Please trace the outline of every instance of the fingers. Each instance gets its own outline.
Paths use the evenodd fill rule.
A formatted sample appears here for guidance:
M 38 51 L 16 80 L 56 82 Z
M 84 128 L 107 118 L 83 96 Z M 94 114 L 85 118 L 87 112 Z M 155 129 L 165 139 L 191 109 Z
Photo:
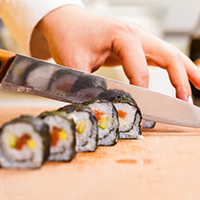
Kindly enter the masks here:
M 172 61 L 166 68 L 166 69 L 168 72 L 170 80 L 173 86 L 175 87 L 176 91 L 176 97 L 185 101 L 188 101 L 188 99 L 191 95 L 191 90 L 190 85 L 188 79 L 187 73 L 184 65 L 181 59 L 172 59 Z
M 197 67 L 191 62 L 189 58 L 176 48 L 173 46 L 150 34 L 142 30 L 138 27 L 133 26 L 131 33 L 124 31 L 123 33 L 116 36 L 113 41 L 113 53 L 119 57 L 123 66 L 124 71 L 130 82 L 132 84 L 143 87 L 148 87 L 149 79 L 147 64 L 151 64 L 156 65 L 167 70 L 171 83 L 175 87 L 176 91 L 176 97 L 185 101 L 187 101 L 191 95 L 191 90 L 188 78 L 191 80 L 194 85 L 200 86 L 200 76 Z M 138 31 L 134 31 L 137 29 Z
M 183 56 L 182 54 L 183 60 L 185 64 L 185 66 L 187 73 L 189 79 L 197 89 L 200 89 L 200 70 L 187 56 L 183 54 Z
M 151 42 L 147 43 L 143 41 L 143 47 L 149 64 L 150 63 L 154 63 L 158 66 L 167 70 L 170 80 L 173 86 L 175 87 L 176 91 L 176 97 L 185 101 L 188 101 L 188 99 L 191 95 L 191 90 L 190 86 L 189 81 L 188 79 L 192 79 L 194 82 L 198 82 L 200 77 L 198 75 L 194 75 L 195 70 L 196 72 L 195 66 L 189 59 L 186 55 L 185 55 L 179 50 L 170 44 L 167 43 L 151 35 L 146 35 L 145 40 L 147 39 Z M 150 48 L 150 46 L 152 47 L 154 48 Z
M 113 42 L 113 51 L 120 59 L 125 73 L 131 84 L 136 85 L 142 87 L 148 88 L 149 80 L 149 75 L 146 60 L 140 41 L 135 34 L 133 38 L 133 36 L 131 35 L 120 35 L 114 39 Z
M 156 59 L 159 66 L 166 69 L 168 73 L 170 81 L 176 90 L 176 97 L 185 101 L 188 101 L 188 99 L 191 95 L 191 90 L 189 82 L 186 68 L 181 55 L 174 51 L 170 50 L 166 50 L 166 52 L 162 52 L 161 50 L 161 57 L 157 59 Z M 163 61 L 159 62 L 162 57 Z

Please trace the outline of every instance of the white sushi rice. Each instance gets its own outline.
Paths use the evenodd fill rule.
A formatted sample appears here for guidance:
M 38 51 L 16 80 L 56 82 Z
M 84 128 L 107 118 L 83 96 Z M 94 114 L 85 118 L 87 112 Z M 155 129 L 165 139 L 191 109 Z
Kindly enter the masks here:
M 88 151 L 93 151 L 96 149 L 97 145 L 96 139 L 97 129 L 97 125 L 92 123 L 96 123 L 94 122 L 92 122 L 90 118 L 90 114 L 88 112 L 78 111 L 80 112 L 74 111 L 70 113 L 68 113 L 73 119 L 75 121 L 76 127 L 79 127 L 80 123 L 85 122 L 86 124 L 86 125 L 82 133 L 78 133 L 76 130 L 76 150 L 77 152 Z
M 49 126 L 50 133 L 55 125 L 56 126 L 67 133 L 67 139 L 65 140 L 58 140 L 56 146 L 51 146 L 50 149 L 50 155 L 48 159 L 49 160 L 71 160 L 71 157 L 74 151 L 72 145 L 72 144 L 74 140 L 73 130 L 71 128 L 71 124 L 69 121 L 62 117 L 58 115 L 52 116 L 51 115 L 46 117 L 45 116 L 44 120 Z
M 105 129 L 99 128 L 98 131 L 98 135 L 99 139 L 98 141 L 98 145 L 109 145 L 113 144 L 118 141 L 118 134 L 116 130 L 118 127 L 118 121 L 117 116 L 113 116 L 113 107 L 112 103 L 108 102 L 106 103 L 102 103 L 96 102 L 92 104 L 89 104 L 89 106 L 94 112 L 94 110 L 98 110 L 103 113 L 105 113 L 100 117 L 107 117 L 108 119 L 108 121 L 106 125 Z
M 2 146 L 0 150 L 0 162 L 2 166 L 2 167 L 9 168 L 36 168 L 40 166 L 43 161 L 43 147 L 42 140 L 40 137 L 38 133 L 36 133 L 32 126 L 30 124 L 20 123 L 16 123 L 14 124 L 10 124 L 6 125 L 2 131 L 1 137 L 0 138 Z M 21 137 L 25 133 L 29 135 L 34 141 L 36 143 L 36 147 L 32 149 L 28 148 L 29 147 L 25 144 L 21 150 L 18 150 L 14 148 L 11 148 L 10 145 L 8 138 L 9 138 L 9 135 L 14 134 L 17 138 Z
M 125 103 L 114 103 L 115 106 L 117 110 L 121 110 L 127 113 L 124 119 L 123 118 L 119 118 L 119 135 L 120 139 L 128 139 L 130 138 L 141 139 L 144 137 L 139 134 L 140 132 L 139 125 L 140 121 L 140 117 L 138 113 L 137 112 L 137 108 L 134 106 L 129 105 L 131 104 Z

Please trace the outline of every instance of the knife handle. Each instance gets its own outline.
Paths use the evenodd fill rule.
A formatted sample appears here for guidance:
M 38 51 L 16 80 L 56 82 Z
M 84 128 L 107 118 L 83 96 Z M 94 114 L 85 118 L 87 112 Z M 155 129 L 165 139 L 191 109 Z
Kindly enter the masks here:
M 11 64 L 12 64 L 13 61 L 16 56 L 16 54 L 5 50 L 0 49 L 0 84 L 2 80 Z

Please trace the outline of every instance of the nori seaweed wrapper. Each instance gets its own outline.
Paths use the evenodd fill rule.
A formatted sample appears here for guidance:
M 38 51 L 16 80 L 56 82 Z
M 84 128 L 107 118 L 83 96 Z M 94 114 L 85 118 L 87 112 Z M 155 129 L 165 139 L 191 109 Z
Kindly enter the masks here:
M 98 103 L 110 103 L 112 106 L 112 117 L 116 123 L 117 120 L 117 123 L 115 127 L 109 131 L 108 135 L 106 135 L 103 139 L 105 138 L 108 137 L 108 136 L 113 130 L 116 134 L 116 136 L 114 140 L 110 142 L 112 143 L 109 144 L 109 146 L 113 146 L 114 145 L 118 142 L 119 136 L 119 127 L 118 114 L 116 109 L 112 102 L 109 101 L 105 99 L 96 99 L 98 98 L 88 101 L 84 102 L 83 104 L 87 106 L 91 105 L 89 104 Z M 100 144 L 97 145 L 101 146 L 105 146 L 106 145 Z M 102 140 L 102 139 L 98 139 L 101 140 Z M 106 146 L 108 146 L 107 144 Z
M 25 123 L 31 125 L 37 134 L 39 134 L 41 138 L 42 136 L 43 145 L 43 149 L 44 153 L 43 156 L 43 160 L 42 164 L 47 160 L 50 152 L 50 146 L 51 138 L 49 132 L 49 126 L 45 123 L 44 123 L 42 119 L 38 117 L 35 117 L 27 115 L 23 115 L 18 118 L 16 118 L 12 120 L 11 121 L 4 124 L 2 126 L 0 129 L 0 137 L 2 132 L 2 131 L 5 126 L 9 124 L 21 123 Z M 0 148 L 2 148 L 1 144 L 0 142 Z
M 90 116 L 91 121 L 96 121 L 96 118 L 92 110 L 87 106 L 83 104 L 79 103 L 73 103 L 75 104 L 70 104 L 60 108 L 57 110 L 58 112 L 61 111 L 65 111 L 66 113 L 70 113 L 74 111 L 80 112 L 81 111 L 87 112 L 91 115 Z
M 114 90 L 107 90 L 101 93 L 98 97 L 98 99 L 104 99 L 110 101 L 114 103 L 119 103 L 124 102 L 128 103 L 133 106 L 136 106 L 138 110 L 138 111 L 142 117 L 141 109 L 140 111 L 140 109 L 136 102 L 129 93 L 125 92 L 122 90 L 112 89 Z
M 111 90 L 107 90 L 103 92 L 100 94 L 99 95 L 97 98 L 98 99 L 104 99 L 110 101 L 111 101 L 116 98 L 128 98 L 132 101 L 137 105 L 136 101 L 134 100 L 130 94 L 122 90 L 114 89 L 109 89 Z
M 135 114 L 134 119 L 132 126 L 129 130 L 124 131 L 124 133 L 132 130 L 134 126 L 137 126 L 138 128 L 138 135 L 142 135 L 141 131 L 141 127 L 142 115 L 141 111 L 135 100 L 134 100 L 130 94 L 122 90 L 115 89 L 111 89 L 101 93 L 98 97 L 99 98 L 108 100 L 115 104 L 116 103 L 126 103 L 130 105 L 130 106 L 134 106 L 137 110 Z M 134 139 L 134 137 L 128 135 L 128 133 L 126 137 L 125 138 L 125 134 L 122 138 L 123 131 L 119 131 L 119 135 L 120 139 Z M 138 124 L 135 124 L 136 123 Z
M 137 110 L 135 114 L 134 119 L 135 119 L 130 130 L 127 131 L 129 131 L 133 128 L 134 124 L 136 121 L 137 120 L 138 120 L 137 124 L 139 131 L 138 129 L 138 134 L 141 135 L 142 135 L 141 130 L 141 124 L 142 118 L 142 114 L 140 109 L 135 102 L 136 101 L 132 101 L 132 98 L 127 97 L 123 96 L 120 97 L 116 98 L 115 97 L 112 101 L 112 103 L 126 103 L 130 105 L 131 106 L 135 107 Z M 137 119 L 138 115 L 140 119 Z M 131 139 L 133 138 L 128 138 Z M 120 139 L 122 139 L 121 137 Z
M 41 117 L 39 118 L 43 119 L 48 116 L 53 116 L 58 115 L 66 120 L 70 123 L 70 127 L 71 129 L 74 134 L 73 141 L 71 144 L 70 148 L 73 149 L 74 149 L 74 152 L 73 150 L 70 156 L 70 160 L 66 160 L 69 161 L 70 161 L 75 157 L 76 153 L 75 149 L 76 143 L 76 139 L 75 134 L 76 130 L 76 126 L 73 119 L 68 115 L 67 114 L 65 111 L 46 111 L 42 113 L 37 117 Z
M 95 128 L 96 127 L 98 126 L 98 123 L 94 113 L 93 112 L 89 107 L 80 103 L 73 103 L 75 104 L 70 104 L 60 108 L 57 111 L 59 112 L 64 111 L 68 114 L 69 114 L 75 111 L 78 112 L 87 112 L 89 115 L 90 120 Z M 98 130 L 97 133 L 95 136 L 93 135 L 94 133 L 92 129 L 90 137 L 88 138 L 93 138 L 97 144 L 98 140 Z M 85 146 L 88 144 L 86 143 L 83 145 Z M 96 144 L 95 151 L 97 147 L 97 146 Z M 80 148 L 79 150 L 81 151 Z
M 142 117 L 141 109 L 140 111 L 140 109 L 136 102 L 129 93 L 126 92 L 122 90 L 112 89 L 114 90 L 110 89 L 105 91 L 100 94 L 99 95 L 97 98 L 104 99 L 111 101 L 114 101 L 114 99 L 119 99 L 117 100 L 121 99 L 121 101 L 128 100 L 128 101 L 132 101 L 138 109 Z M 145 121 L 143 127 L 146 128 L 153 128 L 155 126 L 156 122 L 145 120 L 143 121 Z

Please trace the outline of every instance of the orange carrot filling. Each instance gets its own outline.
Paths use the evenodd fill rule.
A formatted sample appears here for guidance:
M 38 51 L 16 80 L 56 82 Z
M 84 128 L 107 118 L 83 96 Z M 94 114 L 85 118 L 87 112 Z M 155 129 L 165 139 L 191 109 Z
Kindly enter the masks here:
M 105 113 L 99 110 L 94 110 L 95 115 L 98 122 L 99 122 L 102 117 Z
M 26 143 L 31 137 L 26 133 L 25 132 L 22 136 L 17 139 L 17 143 L 15 148 L 18 150 L 21 150 Z
M 118 111 L 118 117 L 124 119 L 126 117 L 127 113 L 122 110 L 118 110 L 117 113 Z
M 59 139 L 59 133 L 61 130 L 61 129 L 55 126 L 53 126 L 51 133 L 51 146 L 56 146 Z

